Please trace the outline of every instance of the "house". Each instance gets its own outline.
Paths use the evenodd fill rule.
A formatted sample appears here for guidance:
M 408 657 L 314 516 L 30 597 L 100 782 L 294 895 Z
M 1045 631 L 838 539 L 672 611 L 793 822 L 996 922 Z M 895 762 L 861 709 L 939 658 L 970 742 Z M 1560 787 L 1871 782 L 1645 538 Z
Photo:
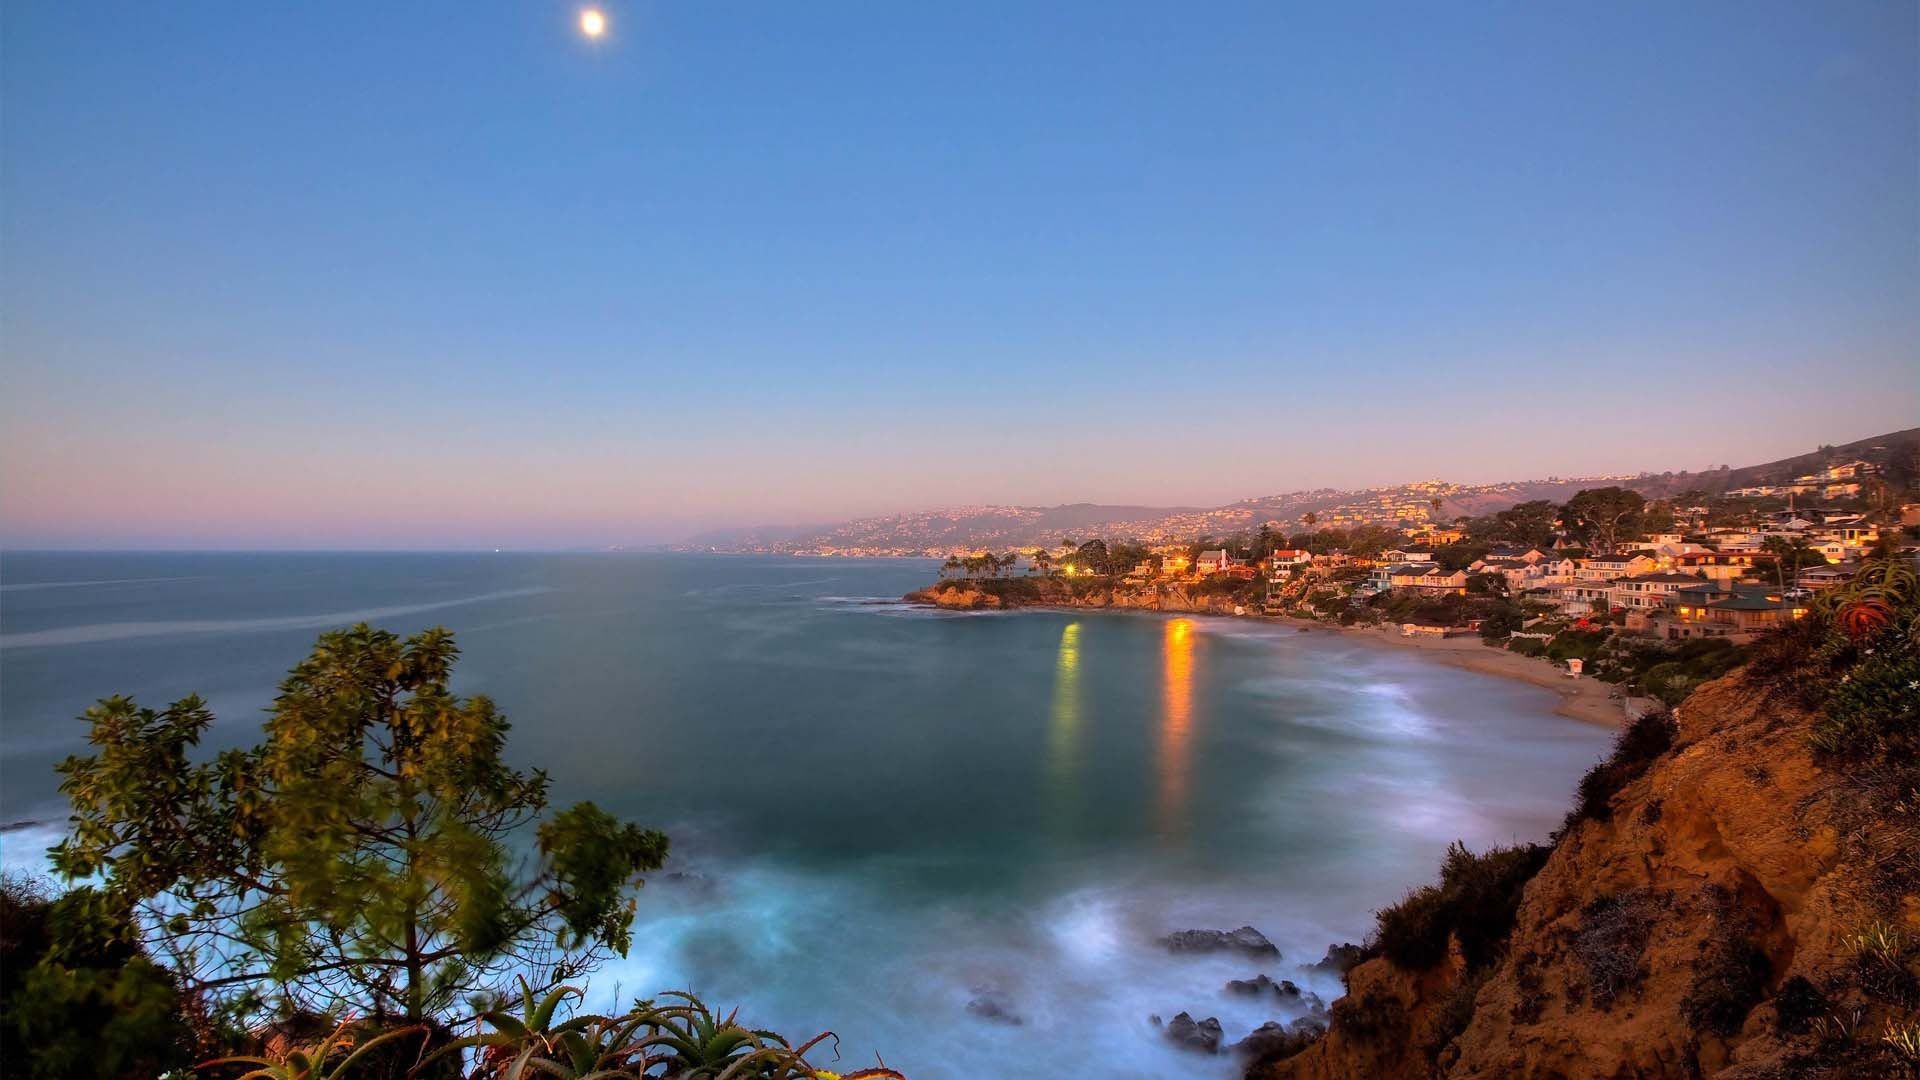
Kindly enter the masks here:
M 1850 580 L 1858 570 L 1858 564 L 1842 564 L 1804 569 L 1797 574 L 1796 581 L 1801 588 L 1812 590 L 1818 590 L 1843 584 Z
M 1201 574 L 1223 573 L 1234 561 L 1225 549 L 1209 549 L 1199 553 L 1194 560 L 1194 571 Z
M 1546 555 L 1537 548 L 1513 546 L 1496 546 L 1489 550 L 1486 557 L 1490 559 L 1504 559 L 1515 560 L 1531 564 L 1536 564 L 1546 559 Z
M 1624 578 L 1614 580 L 1609 600 L 1613 607 L 1623 608 L 1629 612 L 1661 610 L 1666 606 L 1667 598 L 1680 589 L 1703 584 L 1703 579 L 1699 576 L 1668 571 Z
M 1456 570 L 1449 573 L 1430 563 L 1411 563 L 1387 568 L 1387 585 L 1394 590 L 1430 595 L 1465 594 L 1468 576 L 1464 570 Z
M 1591 581 L 1598 580 L 1608 580 L 1619 577 L 1652 573 L 1658 569 L 1656 561 L 1647 555 L 1635 553 L 1594 556 L 1581 560 L 1575 574 L 1576 579 Z
M 1717 582 L 1704 582 L 1675 590 L 1667 599 L 1667 607 L 1649 617 L 1646 631 L 1669 641 L 1708 637 L 1724 638 L 1738 642 L 1750 640 L 1760 632 L 1786 621 L 1803 617 L 1808 609 L 1804 601 L 1785 600 L 1779 592 L 1764 586 Z
M 1674 571 L 1695 573 L 1716 581 L 1726 582 L 1756 575 L 1773 564 L 1773 557 L 1760 551 L 1755 548 L 1723 548 L 1719 550 L 1679 556 L 1674 561 Z
M 1431 551 L 1411 551 L 1395 549 L 1387 551 L 1382 554 L 1382 561 L 1391 564 L 1427 563 L 1432 561 L 1433 555 Z
M 1269 576 L 1277 578 L 1289 576 L 1313 562 L 1313 556 L 1309 552 L 1299 549 L 1280 549 L 1272 552 L 1265 561 Z

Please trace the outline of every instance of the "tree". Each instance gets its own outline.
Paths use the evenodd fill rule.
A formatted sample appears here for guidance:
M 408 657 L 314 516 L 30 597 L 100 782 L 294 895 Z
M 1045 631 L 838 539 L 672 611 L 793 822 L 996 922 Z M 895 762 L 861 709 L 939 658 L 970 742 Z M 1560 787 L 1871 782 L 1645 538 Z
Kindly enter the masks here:
M 1083 571 L 1098 575 L 1105 575 L 1111 573 L 1111 568 L 1107 546 L 1103 540 L 1095 538 L 1080 545 L 1075 554 L 1074 561 Z
M 1774 557 L 1778 587 L 1785 591 L 1790 582 L 1797 582 L 1799 569 L 1804 566 L 1826 565 L 1826 558 L 1818 551 L 1809 547 L 1797 537 L 1774 535 L 1766 537 L 1762 543 L 1762 550 Z
M 1616 486 L 1582 490 L 1569 499 L 1563 508 L 1562 514 L 1568 525 L 1579 533 L 1588 549 L 1611 553 L 1615 551 L 1618 538 L 1623 534 L 1632 535 L 1637 529 L 1646 500 L 1639 493 Z
M 260 745 L 196 763 L 189 756 L 215 718 L 196 695 L 157 712 L 116 696 L 87 711 L 94 754 L 70 757 L 58 767 L 72 808 L 73 834 L 51 851 L 54 867 L 71 880 L 99 875 L 106 900 L 128 910 L 149 951 L 175 968 L 187 992 L 217 997 L 227 1014 L 245 1016 L 269 1005 L 414 1020 L 444 1015 L 467 996 L 498 993 L 516 973 L 550 986 L 590 968 L 606 950 L 627 950 L 639 875 L 662 866 L 669 843 L 662 833 L 624 824 L 586 801 L 539 820 L 548 805 L 546 773 L 515 771 L 501 760 L 509 725 L 487 697 L 458 698 L 448 688 L 458 651 L 450 632 L 438 627 L 406 639 L 363 625 L 324 635 L 281 685 Z
M 1553 541 L 1555 524 L 1560 515 L 1559 508 L 1547 500 L 1530 500 L 1494 514 L 1497 525 L 1496 534 L 1500 539 L 1528 547 L 1546 549 Z

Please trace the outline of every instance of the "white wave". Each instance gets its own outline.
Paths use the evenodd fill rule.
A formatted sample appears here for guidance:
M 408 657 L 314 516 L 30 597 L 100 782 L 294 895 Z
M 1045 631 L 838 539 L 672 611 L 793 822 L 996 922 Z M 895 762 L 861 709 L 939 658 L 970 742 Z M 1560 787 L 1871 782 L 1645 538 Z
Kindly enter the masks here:
M 146 637 L 204 634 L 260 633 L 302 629 L 319 629 L 381 620 L 478 603 L 540 594 L 553 591 L 545 586 L 496 591 L 457 599 L 425 603 L 368 608 L 338 612 L 245 619 L 159 620 L 90 624 L 0 635 L 0 648 L 18 648 L 77 645 Z
M 121 579 L 106 579 L 16 583 L 0 584 L 0 592 L 14 592 L 61 588 L 158 583 L 205 580 L 196 576 L 176 576 Z

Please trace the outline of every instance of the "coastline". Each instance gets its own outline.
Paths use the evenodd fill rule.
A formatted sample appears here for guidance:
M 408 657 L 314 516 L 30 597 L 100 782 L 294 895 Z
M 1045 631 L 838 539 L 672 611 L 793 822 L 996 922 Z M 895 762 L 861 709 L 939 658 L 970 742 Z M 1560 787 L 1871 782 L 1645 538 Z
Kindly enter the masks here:
M 1553 691 L 1559 699 L 1553 711 L 1557 716 L 1616 729 L 1624 728 L 1629 718 L 1628 701 L 1614 698 L 1615 685 L 1589 677 L 1574 677 L 1549 662 L 1486 646 L 1477 636 L 1438 638 L 1405 636 L 1394 625 L 1344 626 L 1284 615 L 1236 614 L 1199 605 L 1189 609 L 1127 604 L 1099 603 L 1078 604 L 1041 601 L 990 605 L 989 610 L 1138 611 L 1175 615 L 1210 617 L 1292 626 L 1302 630 L 1334 633 L 1378 646 L 1411 649 L 1431 661 L 1486 675 L 1516 680 Z M 924 590 L 907 595 L 907 601 L 941 608 Z

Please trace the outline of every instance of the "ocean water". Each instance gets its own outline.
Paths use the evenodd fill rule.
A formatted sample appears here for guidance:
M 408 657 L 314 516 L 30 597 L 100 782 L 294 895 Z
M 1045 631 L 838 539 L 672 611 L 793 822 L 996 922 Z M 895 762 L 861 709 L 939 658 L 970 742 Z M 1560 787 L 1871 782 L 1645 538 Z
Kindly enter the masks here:
M 1148 1017 L 1219 1016 L 1230 1040 L 1301 1010 L 1225 995 L 1224 982 L 1265 972 L 1333 998 L 1338 982 L 1303 970 L 1334 941 L 1362 939 L 1374 910 L 1431 877 L 1445 846 L 1542 839 L 1563 813 L 1578 776 L 1607 749 L 1608 732 L 1554 716 L 1551 692 L 1458 670 L 1375 643 L 1236 620 L 1064 612 L 945 614 L 896 602 L 935 573 L 932 561 L 589 554 L 8 554 L 0 559 L 0 853 L 10 868 L 33 870 L 64 817 L 52 765 L 84 747 L 83 708 L 115 692 L 155 705 L 199 691 L 219 715 L 206 749 L 254 742 L 277 681 L 323 629 L 365 619 L 401 632 L 444 623 L 464 649 L 456 688 L 492 696 L 515 723 L 509 756 L 552 772 L 558 803 L 586 798 L 674 837 L 670 869 L 643 889 L 633 951 L 593 977 L 594 1007 L 674 987 L 797 1037 L 836 1031 L 843 1070 L 884 1061 L 924 1080 L 1045 1074 L 1125 1077 L 1232 1076 L 1231 1059 L 1204 1060 L 1164 1046 Z M 1256 925 L 1281 947 L 1280 961 L 1170 956 L 1153 942 L 1171 929 Z M 1000 1000 L 1019 1024 L 980 1019 L 966 1008 L 981 993 Z

